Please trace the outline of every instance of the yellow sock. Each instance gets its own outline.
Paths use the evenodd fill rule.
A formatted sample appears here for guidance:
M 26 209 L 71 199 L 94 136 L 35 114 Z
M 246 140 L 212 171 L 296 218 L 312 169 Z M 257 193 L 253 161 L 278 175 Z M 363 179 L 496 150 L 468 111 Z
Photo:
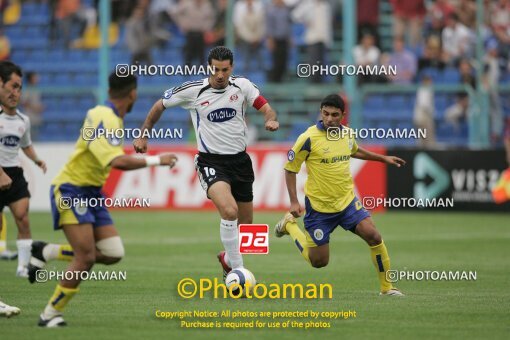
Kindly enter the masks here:
M 296 245 L 300 251 L 305 260 L 309 263 L 310 263 L 308 247 L 307 248 L 306 236 L 302 230 L 299 227 L 297 223 L 289 222 L 286 225 L 286 229 L 287 231 L 293 239 Z
M 68 244 L 64 244 L 66 245 L 60 245 L 59 250 L 57 257 L 57 260 L 68 261 L 72 261 L 74 254 L 72 247 Z
M 0 252 L 2 252 L 6 250 L 7 231 L 7 224 L 6 219 L 4 214 L 2 214 L 2 220 L 1 222 L 2 228 L 0 232 Z
M 386 280 L 386 273 L 390 268 L 390 259 L 384 242 L 382 242 L 376 246 L 370 247 L 372 261 L 377 271 L 380 284 L 381 292 L 387 291 L 393 288 L 392 284 Z
M 74 295 L 79 291 L 79 288 L 67 288 L 63 287 L 58 283 L 55 290 L 53 295 L 48 302 L 48 306 L 54 307 L 53 308 L 58 311 L 61 312 Z

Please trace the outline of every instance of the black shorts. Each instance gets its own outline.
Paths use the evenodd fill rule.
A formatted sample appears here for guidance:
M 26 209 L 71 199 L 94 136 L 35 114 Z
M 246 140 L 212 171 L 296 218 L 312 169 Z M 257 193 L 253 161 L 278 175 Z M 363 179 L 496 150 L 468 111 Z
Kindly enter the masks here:
M 11 178 L 12 182 L 10 189 L 4 190 L 0 190 L 0 212 L 3 212 L 4 207 L 23 198 L 30 198 L 30 194 L 28 188 L 28 184 L 24 177 L 23 173 L 23 169 L 20 167 L 6 167 L 2 170 Z
M 200 183 L 207 194 L 209 188 L 216 182 L 221 181 L 229 183 L 231 187 L 231 191 L 234 198 L 237 202 L 253 202 L 253 190 L 254 174 L 250 157 L 245 151 L 234 155 L 223 155 L 203 153 L 201 152 L 195 156 L 195 167 L 199 177 Z

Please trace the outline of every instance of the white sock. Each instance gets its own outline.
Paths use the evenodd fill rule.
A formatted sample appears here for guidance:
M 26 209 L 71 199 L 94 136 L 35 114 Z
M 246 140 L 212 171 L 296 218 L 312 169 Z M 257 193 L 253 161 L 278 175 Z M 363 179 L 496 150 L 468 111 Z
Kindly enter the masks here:
M 0 252 L 4 251 L 5 249 L 6 251 L 6 241 L 2 241 L 4 240 L 0 241 Z
M 239 251 L 239 244 L 238 233 L 237 220 L 229 221 L 221 219 L 220 228 L 220 237 L 226 252 L 227 263 L 231 265 L 229 266 L 234 269 L 243 267 L 243 260 L 241 255 Z
M 56 244 L 47 244 L 43 249 L 42 253 L 45 260 L 46 261 L 54 260 L 58 257 L 60 249 L 60 245 Z
M 54 316 L 61 315 L 61 313 L 52 306 L 49 303 L 45 308 L 43 312 L 43 316 L 45 320 L 48 320 L 54 317 Z
M 29 262 L 31 255 L 31 250 L 32 240 L 30 239 L 20 239 L 16 241 L 16 243 L 18 251 L 18 268 L 21 268 L 20 267 L 24 268 L 28 267 Z

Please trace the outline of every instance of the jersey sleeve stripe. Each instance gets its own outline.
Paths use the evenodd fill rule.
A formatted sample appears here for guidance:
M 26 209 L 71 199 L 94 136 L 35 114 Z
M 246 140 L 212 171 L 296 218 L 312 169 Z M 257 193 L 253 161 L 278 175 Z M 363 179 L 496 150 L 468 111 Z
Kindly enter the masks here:
M 173 87 L 172 94 L 175 94 L 185 90 L 191 88 L 191 87 L 202 86 L 202 83 L 198 83 L 200 84 L 191 84 L 185 87 L 174 88 Z

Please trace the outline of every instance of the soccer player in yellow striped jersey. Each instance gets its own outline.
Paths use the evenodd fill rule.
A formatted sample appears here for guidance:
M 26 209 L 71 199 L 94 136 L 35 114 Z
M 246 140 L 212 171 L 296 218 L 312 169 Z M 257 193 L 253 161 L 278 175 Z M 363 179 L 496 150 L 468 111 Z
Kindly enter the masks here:
M 123 129 L 123 117 L 131 111 L 137 97 L 137 80 L 135 76 L 119 77 L 114 73 L 109 76 L 109 100 L 103 105 L 99 105 L 89 110 L 84 122 L 81 135 L 76 143 L 75 150 L 67 163 L 53 181 L 50 191 L 54 228 L 63 230 L 70 245 L 49 244 L 42 242 L 34 242 L 32 246 L 32 256 L 30 260 L 29 279 L 33 282 L 36 278 L 36 271 L 44 266 L 48 260 L 58 259 L 70 261 L 66 272 L 88 272 L 96 262 L 109 265 L 120 261 L 124 254 L 124 247 L 106 207 L 95 204 L 88 206 L 87 202 L 105 202 L 101 190 L 112 168 L 123 170 L 132 170 L 159 165 L 173 167 L 178 159 L 172 154 L 166 153 L 154 156 L 139 157 L 124 154 L 122 140 L 108 137 L 115 135 L 115 129 Z M 67 325 L 62 317 L 62 310 L 73 296 L 77 293 L 81 275 L 64 275 L 64 279 L 60 281 L 39 319 L 39 327 L 57 327 Z
M 293 239 L 301 254 L 314 268 L 325 267 L 329 261 L 329 236 L 339 226 L 358 235 L 369 245 L 372 259 L 378 275 L 381 295 L 403 296 L 403 294 L 386 280 L 386 273 L 390 268 L 390 259 L 385 245 L 369 214 L 364 208 L 354 193 L 354 185 L 349 166 L 351 157 L 382 162 L 399 167 L 405 164 L 404 160 L 394 156 L 387 156 L 374 153 L 359 147 L 349 130 L 341 131 L 350 128 L 340 125 L 345 113 L 345 104 L 339 95 L 330 95 L 322 100 L 320 107 L 322 120 L 301 134 L 293 147 L 288 153 L 288 161 L 285 166 L 285 177 L 291 204 L 290 211 L 275 227 L 275 233 L 277 237 L 289 234 Z M 304 161 L 309 175 L 305 184 L 305 206 L 306 212 L 304 219 L 305 233 L 300 229 L 295 219 L 303 214 L 303 209 L 298 201 L 296 186 L 296 176 Z

